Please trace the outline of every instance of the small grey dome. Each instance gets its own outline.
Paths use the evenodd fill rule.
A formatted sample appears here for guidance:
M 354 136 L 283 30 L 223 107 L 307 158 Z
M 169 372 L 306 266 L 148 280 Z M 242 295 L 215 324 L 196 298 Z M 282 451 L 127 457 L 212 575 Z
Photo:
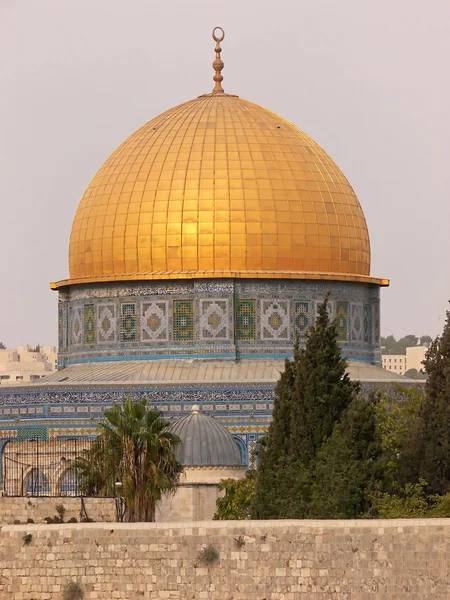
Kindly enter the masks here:
M 176 451 L 176 457 L 178 461 L 187 466 L 236 466 L 241 464 L 240 453 L 236 442 L 226 428 L 213 418 L 201 414 L 198 407 L 194 406 L 190 414 L 174 422 L 171 426 L 171 431 L 179 437 L 181 442 Z

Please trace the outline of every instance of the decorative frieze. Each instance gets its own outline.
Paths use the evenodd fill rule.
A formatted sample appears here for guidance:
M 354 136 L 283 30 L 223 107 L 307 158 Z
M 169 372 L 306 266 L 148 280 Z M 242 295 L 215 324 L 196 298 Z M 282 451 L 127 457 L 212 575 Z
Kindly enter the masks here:
M 189 281 L 114 283 L 75 286 L 62 293 L 58 316 L 61 365 L 82 361 L 139 357 L 155 357 L 232 358 L 248 356 L 289 356 L 296 338 L 303 343 L 326 293 L 330 293 L 328 308 L 330 319 L 337 319 L 338 337 L 347 357 L 377 357 L 379 353 L 379 289 L 373 285 L 354 282 L 341 282 L 297 280 L 195 280 Z

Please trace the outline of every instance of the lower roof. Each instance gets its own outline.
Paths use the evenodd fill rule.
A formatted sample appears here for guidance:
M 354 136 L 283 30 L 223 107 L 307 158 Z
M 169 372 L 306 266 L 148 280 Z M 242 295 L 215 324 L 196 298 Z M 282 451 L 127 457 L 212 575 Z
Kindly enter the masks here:
M 175 359 L 173 360 L 149 360 L 96 362 L 71 365 L 47 376 L 31 385 L 35 389 L 44 386 L 52 385 L 127 384 L 198 384 L 257 383 L 266 384 L 275 383 L 284 369 L 284 360 L 249 359 L 237 360 L 201 360 Z M 351 379 L 369 383 L 413 383 L 411 379 L 386 370 L 375 364 L 349 360 L 348 371 Z M 14 391 L 14 386 L 4 387 L 10 391 Z

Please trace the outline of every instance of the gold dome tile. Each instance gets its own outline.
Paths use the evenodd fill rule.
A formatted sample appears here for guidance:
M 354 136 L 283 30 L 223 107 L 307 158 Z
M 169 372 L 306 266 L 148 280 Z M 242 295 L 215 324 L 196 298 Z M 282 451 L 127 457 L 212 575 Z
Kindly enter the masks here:
M 269 110 L 236 96 L 210 93 L 170 109 L 150 121 L 130 136 L 111 154 L 91 181 L 80 202 L 74 218 L 69 247 L 70 279 L 51 284 L 55 288 L 70 284 L 104 281 L 225 277 L 240 277 L 359 280 L 386 285 L 387 281 L 370 278 L 370 241 L 364 214 L 351 185 L 328 154 L 300 129 Z

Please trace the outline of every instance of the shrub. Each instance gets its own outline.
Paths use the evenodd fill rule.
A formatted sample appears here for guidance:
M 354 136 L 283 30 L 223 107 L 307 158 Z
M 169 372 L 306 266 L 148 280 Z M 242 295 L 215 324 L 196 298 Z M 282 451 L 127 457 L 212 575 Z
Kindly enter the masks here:
M 66 509 L 63 504 L 57 504 L 55 508 L 61 523 L 65 522 L 64 521 L 64 518 L 66 513 Z
M 77 523 L 78 521 L 76 517 L 71 517 L 68 521 L 68 523 Z
M 21 524 L 21 521 L 17 519 L 16 518 L 13 522 L 13 524 L 17 525 Z
M 218 549 L 211 545 L 208 545 L 202 549 L 199 555 L 199 561 L 206 565 L 212 565 L 218 561 L 220 556 Z
M 54 522 L 53 519 L 53 518 L 46 516 L 43 520 L 48 524 L 52 524 Z
M 29 545 L 31 542 L 33 537 L 32 534 L 28 533 L 29 534 L 25 534 L 22 538 L 24 543 L 24 545 Z
M 239 549 L 245 546 L 245 541 L 244 536 L 240 535 L 238 537 L 234 539 L 235 546 Z
M 28 518 L 27 520 L 27 524 L 34 524 L 34 520 L 32 518 Z
M 84 593 L 79 583 L 74 581 L 69 581 L 65 586 L 63 592 L 63 600 L 83 600 L 84 596 Z

